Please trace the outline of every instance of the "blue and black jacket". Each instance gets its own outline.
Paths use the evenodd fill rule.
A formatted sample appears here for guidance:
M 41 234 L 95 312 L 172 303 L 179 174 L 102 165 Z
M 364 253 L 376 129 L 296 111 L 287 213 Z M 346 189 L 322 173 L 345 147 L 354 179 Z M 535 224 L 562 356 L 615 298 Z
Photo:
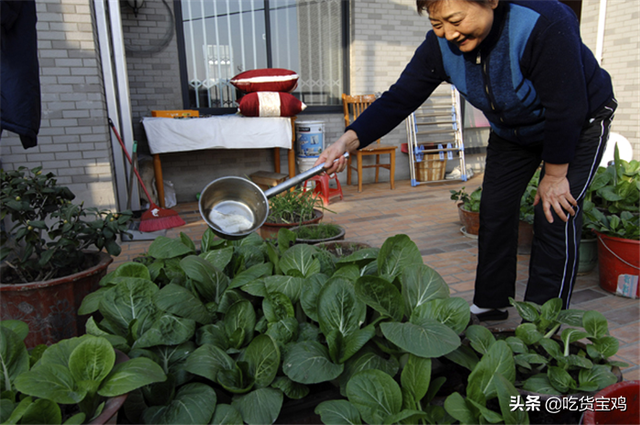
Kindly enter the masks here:
M 592 115 L 613 98 L 613 90 L 609 74 L 599 66 L 591 51 L 581 42 L 577 17 L 568 7 L 557 1 L 501 1 L 494 12 L 494 21 L 489 35 L 474 52 L 463 53 L 453 44 L 429 31 L 425 40 L 418 49 L 396 83 L 375 102 L 349 127 L 359 135 L 360 147 L 364 147 L 391 131 L 424 102 L 440 83 L 446 81 L 455 85 L 466 100 L 484 113 L 496 134 L 519 145 L 542 145 L 542 159 L 550 163 L 567 163 L 571 161 L 582 129 Z

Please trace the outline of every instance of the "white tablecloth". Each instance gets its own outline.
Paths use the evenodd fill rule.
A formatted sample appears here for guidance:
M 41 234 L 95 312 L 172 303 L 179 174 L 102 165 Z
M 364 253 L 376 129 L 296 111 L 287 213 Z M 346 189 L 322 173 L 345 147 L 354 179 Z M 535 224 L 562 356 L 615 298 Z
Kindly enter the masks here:
M 145 129 L 151 154 L 156 154 L 220 148 L 226 149 L 284 148 L 292 149 L 292 131 L 290 118 L 260 118 L 244 117 L 237 115 L 223 115 L 204 118 L 177 119 L 173 118 L 147 117 L 143 118 L 142 122 Z

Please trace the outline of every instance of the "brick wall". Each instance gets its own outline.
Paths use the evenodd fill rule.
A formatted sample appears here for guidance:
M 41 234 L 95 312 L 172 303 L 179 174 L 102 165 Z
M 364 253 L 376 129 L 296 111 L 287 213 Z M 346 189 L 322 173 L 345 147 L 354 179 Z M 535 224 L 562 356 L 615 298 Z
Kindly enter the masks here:
M 104 208 L 115 208 L 111 153 L 98 51 L 96 45 L 90 0 L 37 0 L 37 24 L 42 104 L 42 118 L 37 147 L 24 150 L 16 134 L 4 131 L 0 145 L 2 168 L 13 169 L 22 166 L 32 167 L 43 166 L 44 172 L 52 172 L 58 176 L 58 182 L 69 187 L 77 196 L 77 201 L 85 201 L 86 205 Z
M 607 3 L 604 40 L 602 65 L 612 76 L 615 94 L 619 104 L 612 126 L 612 131 L 619 133 L 629 140 L 633 148 L 633 158 L 640 160 L 640 121 L 638 111 L 640 107 L 640 74 L 638 70 L 640 63 L 640 3 L 634 0 L 609 0 Z M 595 54 L 596 50 L 597 34 L 600 0 L 583 0 L 583 6 L 581 20 L 581 32 L 585 43 Z

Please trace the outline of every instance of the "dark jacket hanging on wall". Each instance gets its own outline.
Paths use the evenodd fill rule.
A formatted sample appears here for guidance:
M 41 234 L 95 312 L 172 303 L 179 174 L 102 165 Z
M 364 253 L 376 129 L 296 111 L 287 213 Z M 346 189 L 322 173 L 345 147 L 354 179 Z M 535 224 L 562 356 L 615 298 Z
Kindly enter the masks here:
M 6 129 L 19 135 L 24 149 L 36 146 L 41 117 L 41 106 L 39 68 L 37 51 L 36 16 L 36 7 L 35 0 L 26 0 L 14 1 L 0 0 L 1 36 L 0 77 L 0 136 L 2 130 Z

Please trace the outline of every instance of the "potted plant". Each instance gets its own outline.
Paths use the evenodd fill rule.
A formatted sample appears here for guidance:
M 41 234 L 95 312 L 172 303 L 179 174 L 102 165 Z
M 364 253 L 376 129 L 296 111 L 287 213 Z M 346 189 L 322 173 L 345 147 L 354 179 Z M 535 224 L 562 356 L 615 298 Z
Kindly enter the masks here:
M 489 420 L 496 413 L 484 410 L 492 403 L 485 403 L 498 395 L 500 406 L 511 398 L 501 396 L 499 387 L 506 384 L 493 378 L 498 374 L 507 382 L 512 383 L 517 392 L 514 396 L 522 401 L 528 396 L 534 396 L 543 403 L 547 397 L 563 397 L 577 394 L 594 396 L 595 392 L 621 380 L 620 366 L 627 365 L 609 359 L 617 353 L 619 344 L 616 338 L 609 335 L 607 321 L 601 313 L 594 311 L 562 310 L 562 301 L 558 298 L 547 301 L 542 307 L 530 302 L 518 302 L 510 299 L 524 322 L 515 329 L 488 329 L 482 326 L 472 325 L 465 330 L 465 343 L 471 350 L 461 351 L 461 356 L 452 359 L 470 368 L 465 395 L 455 394 L 448 398 L 445 407 L 451 415 L 462 421 L 479 423 L 480 417 Z M 581 412 L 566 409 L 558 420 L 569 421 L 564 423 L 577 423 Z M 530 417 L 533 423 L 547 423 L 549 414 L 540 408 L 540 412 Z M 557 335 L 562 325 L 568 326 Z
M 41 345 L 28 352 L 24 341 L 29 331 L 26 323 L 19 321 L 0 321 L 0 355 L 3 364 L 0 420 L 4 423 L 39 423 L 43 424 L 84 423 L 98 424 L 115 423 L 115 417 L 130 391 L 152 383 L 166 381 L 166 376 L 155 362 L 145 358 L 130 359 L 122 353 L 115 350 L 105 338 L 88 335 L 63 340 L 48 347 Z
M 345 236 L 345 230 L 343 227 L 333 223 L 319 223 L 315 224 L 309 224 L 298 226 L 291 228 L 291 232 L 295 233 L 296 239 L 296 243 L 303 243 L 312 245 L 323 242 L 343 240 Z
M 599 168 L 592 184 L 592 201 L 585 204 L 584 210 L 588 221 L 588 227 L 594 231 L 598 239 L 598 255 L 600 279 L 600 286 L 607 291 L 634 298 L 639 298 L 638 276 L 640 268 L 640 220 L 639 216 L 640 188 L 640 162 L 633 160 L 629 162 L 620 159 L 616 145 L 613 163 L 606 167 Z
M 322 203 L 318 198 L 314 197 L 312 192 L 302 190 L 298 187 L 284 192 L 269 199 L 269 214 L 265 222 L 260 229 L 260 235 L 265 239 L 269 238 L 276 239 L 278 232 L 281 228 L 290 228 L 302 225 L 317 223 L 321 221 L 324 215 L 323 210 L 325 209 Z
M 121 252 L 117 240 L 118 235 L 126 230 L 131 216 L 130 212 L 116 214 L 71 203 L 75 196 L 67 187 L 59 186 L 53 173 L 44 174 L 40 167 L 31 170 L 21 167 L 13 171 L 0 170 L 0 218 L 4 222 L 0 234 L 2 241 L 0 254 L 2 281 L 0 285 L 1 315 L 2 320 L 17 319 L 27 322 L 30 330 L 26 343 L 29 348 L 42 343 L 48 344 L 84 333 L 84 321 L 77 318 L 77 310 L 83 297 L 98 288 L 98 283 L 112 260 L 110 255 L 117 255 Z M 89 251 L 94 246 L 98 251 Z
M 209 229 L 203 236 L 199 252 L 186 234 L 177 239 L 159 237 L 152 243 L 146 256 L 122 265 L 102 279 L 102 288 L 84 299 L 81 313 L 100 312 L 99 318 L 88 320 L 88 333 L 103 336 L 131 357 L 146 357 L 158 362 L 168 376 L 167 381 L 133 391 L 124 407 L 128 422 L 139 423 L 217 423 L 224 416 L 238 422 L 271 423 L 277 420 L 288 421 L 291 406 L 297 403 L 341 400 L 342 407 L 366 420 L 381 416 L 387 407 L 370 398 L 367 388 L 374 389 L 389 379 L 365 372 L 372 368 L 389 376 L 402 390 L 407 404 L 394 405 L 387 416 L 444 418 L 444 408 L 430 404 L 443 382 L 438 375 L 431 379 L 431 360 L 454 351 L 460 346 L 460 335 L 471 319 L 467 301 L 450 296 L 446 283 L 434 270 L 424 265 L 418 247 L 404 234 L 387 239 L 381 248 L 367 248 L 335 261 L 327 261 L 326 251 L 307 244 L 292 245 L 287 232 L 279 232 L 277 244 L 253 234 L 239 241 L 218 240 Z M 318 406 L 318 415 L 326 421 L 333 404 Z M 374 414 L 363 405 L 377 402 Z M 318 392 L 327 395 L 316 401 Z
M 534 174 L 527 186 L 524 193 L 521 198 L 519 216 L 518 239 L 518 254 L 527 255 L 531 254 L 531 245 L 533 240 L 534 202 L 538 187 L 540 176 L 540 168 Z
M 460 220 L 463 225 L 462 232 L 466 235 L 472 235 L 472 237 L 477 237 L 479 229 L 479 212 L 482 188 L 479 187 L 469 194 L 465 191 L 465 187 L 462 187 L 459 191 L 450 190 L 452 200 L 456 201 L 458 208 L 458 212 Z

